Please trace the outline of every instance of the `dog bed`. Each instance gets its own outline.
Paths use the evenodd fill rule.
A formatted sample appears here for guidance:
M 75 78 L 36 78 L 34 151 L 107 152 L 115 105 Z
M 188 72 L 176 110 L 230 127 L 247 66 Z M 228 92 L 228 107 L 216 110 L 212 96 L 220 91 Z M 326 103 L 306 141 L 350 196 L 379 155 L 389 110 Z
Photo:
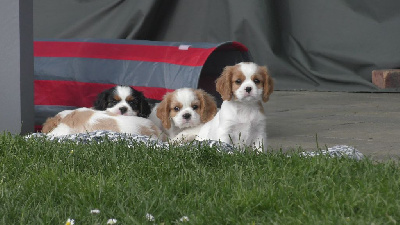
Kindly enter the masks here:
M 93 132 L 83 133 L 60 136 L 49 136 L 43 133 L 34 133 L 26 136 L 26 138 L 45 138 L 52 141 L 62 142 L 71 141 L 84 144 L 91 143 L 100 143 L 106 141 L 110 141 L 117 142 L 122 140 L 126 141 L 128 147 L 133 147 L 133 144 L 140 142 L 146 144 L 146 145 L 163 149 L 169 149 L 169 143 L 151 139 L 147 136 L 135 135 L 126 134 L 108 131 L 97 131 Z M 333 157 L 346 157 L 357 160 L 360 160 L 364 158 L 363 154 L 353 147 L 344 145 L 338 145 L 326 150 L 308 152 L 308 151 L 301 152 L 300 155 L 306 157 L 312 157 L 320 155 L 327 155 Z M 191 147 L 195 149 L 202 146 L 207 146 L 214 147 L 217 151 L 231 154 L 235 152 L 239 152 L 239 150 L 232 145 L 222 142 L 210 140 L 205 141 L 193 141 L 189 143 L 179 144 L 182 146 Z

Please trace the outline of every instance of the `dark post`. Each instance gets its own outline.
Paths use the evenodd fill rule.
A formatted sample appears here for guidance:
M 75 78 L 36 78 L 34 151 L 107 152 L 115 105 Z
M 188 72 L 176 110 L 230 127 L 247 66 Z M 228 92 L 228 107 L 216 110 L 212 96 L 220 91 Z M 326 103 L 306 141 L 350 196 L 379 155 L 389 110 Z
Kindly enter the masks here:
M 33 59 L 33 4 L 32 0 L 2 0 L 0 11 L 0 132 L 6 131 L 15 134 L 25 134 L 33 131 L 34 127 L 34 110 Z

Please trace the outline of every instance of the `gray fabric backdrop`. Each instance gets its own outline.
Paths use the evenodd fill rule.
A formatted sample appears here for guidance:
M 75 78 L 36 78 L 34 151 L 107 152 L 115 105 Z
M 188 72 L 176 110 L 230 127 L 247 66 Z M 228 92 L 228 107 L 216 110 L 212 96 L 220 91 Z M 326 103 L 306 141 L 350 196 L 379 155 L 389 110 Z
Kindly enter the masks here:
M 248 47 L 257 63 L 268 66 L 276 82 L 276 90 L 355 91 L 377 91 L 371 80 L 371 72 L 375 69 L 387 69 L 400 68 L 400 0 L 334 0 L 183 0 L 34 0 L 34 38 L 94 38 L 131 39 L 161 41 L 204 42 L 220 43 L 226 41 L 239 41 Z M 400 91 L 393 89 L 387 91 Z

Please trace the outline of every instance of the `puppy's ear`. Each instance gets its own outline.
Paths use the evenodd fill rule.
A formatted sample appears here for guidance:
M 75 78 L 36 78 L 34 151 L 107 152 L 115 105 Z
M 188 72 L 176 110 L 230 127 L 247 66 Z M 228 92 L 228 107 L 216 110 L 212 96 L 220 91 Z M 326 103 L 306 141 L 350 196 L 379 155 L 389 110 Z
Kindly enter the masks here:
M 138 104 L 139 111 L 138 116 L 141 117 L 148 118 L 151 112 L 151 109 L 149 104 L 147 100 L 142 92 L 134 90 L 138 93 L 137 94 L 136 96 L 139 106 Z
M 221 97 L 224 101 L 228 101 L 231 100 L 232 96 L 232 86 L 231 82 L 234 66 L 226 66 L 223 71 L 219 78 L 216 81 L 216 91 L 220 93 Z
M 97 110 L 101 110 L 103 111 L 107 109 L 107 100 L 109 96 L 112 91 L 109 89 L 108 89 L 98 94 L 98 95 L 95 101 L 94 100 L 93 108 Z
M 274 87 L 274 82 L 270 75 L 269 74 L 267 67 L 263 66 L 260 68 L 261 73 L 264 78 L 263 96 L 262 100 L 264 101 L 262 102 L 266 102 L 269 100 L 269 96 L 272 94 Z
M 60 117 L 62 116 L 57 115 L 56 116 L 48 118 L 43 125 L 42 129 L 42 133 L 48 133 L 52 131 L 54 129 L 59 125 L 62 118 Z
M 169 117 L 170 111 L 170 107 L 172 96 L 172 94 L 171 93 L 167 93 L 157 107 L 157 109 L 156 116 L 161 120 L 162 124 L 165 129 L 169 129 L 171 128 L 170 115 Z
M 217 112 L 217 106 L 213 96 L 212 96 L 204 91 L 204 90 L 199 89 L 194 91 L 200 101 L 201 104 L 200 109 L 200 118 L 202 123 L 205 123 L 209 121 L 214 118 L 214 117 Z

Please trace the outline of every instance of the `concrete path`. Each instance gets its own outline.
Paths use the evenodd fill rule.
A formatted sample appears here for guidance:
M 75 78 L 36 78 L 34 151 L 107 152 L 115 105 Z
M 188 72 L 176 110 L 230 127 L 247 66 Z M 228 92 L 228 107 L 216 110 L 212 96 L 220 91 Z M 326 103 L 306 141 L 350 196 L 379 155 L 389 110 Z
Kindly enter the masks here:
M 365 155 L 375 160 L 400 159 L 400 93 L 351 93 L 339 92 L 275 91 L 271 96 L 269 101 L 265 105 L 268 121 L 267 127 L 269 147 L 275 150 L 286 150 L 302 148 L 304 150 L 317 150 L 317 143 L 320 148 L 332 147 L 335 145 L 346 145 L 354 147 Z

